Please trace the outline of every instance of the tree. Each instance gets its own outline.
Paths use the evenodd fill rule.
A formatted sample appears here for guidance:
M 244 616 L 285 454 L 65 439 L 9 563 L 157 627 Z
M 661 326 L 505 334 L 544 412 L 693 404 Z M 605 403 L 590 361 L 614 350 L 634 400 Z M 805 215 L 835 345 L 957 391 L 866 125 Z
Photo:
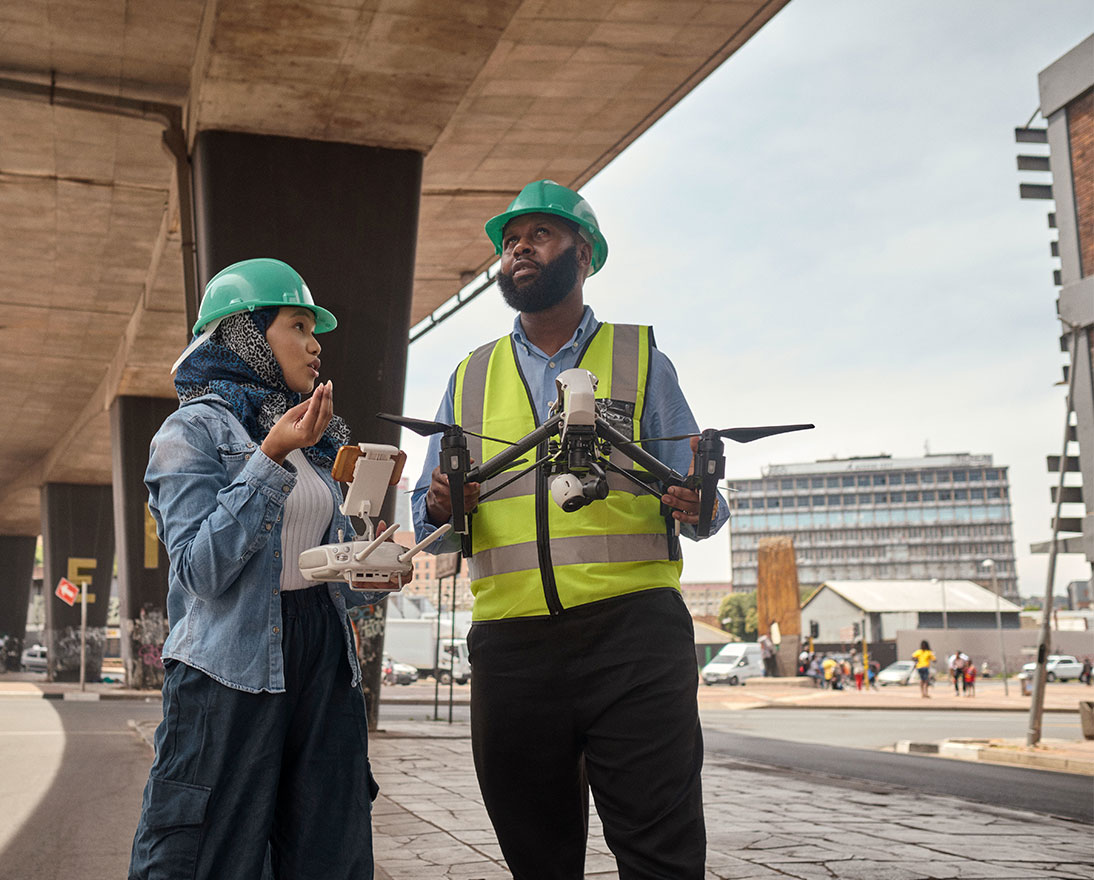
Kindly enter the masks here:
M 758 623 L 756 593 L 752 591 L 747 593 L 731 593 L 724 598 L 719 609 L 719 617 L 723 630 L 732 634 L 742 641 L 755 641 L 758 637 Z

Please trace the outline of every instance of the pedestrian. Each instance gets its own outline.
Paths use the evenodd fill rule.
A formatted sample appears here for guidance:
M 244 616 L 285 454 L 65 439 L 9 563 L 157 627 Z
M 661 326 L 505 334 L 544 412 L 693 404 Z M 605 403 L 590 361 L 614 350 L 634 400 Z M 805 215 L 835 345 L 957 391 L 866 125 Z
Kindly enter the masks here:
M 776 647 L 770 637 L 766 632 L 759 636 L 759 641 L 762 663 L 764 671 L 764 677 L 775 677 L 778 675 L 776 661 Z
M 960 696 L 961 690 L 964 686 L 964 670 L 970 661 L 968 655 L 958 649 L 948 657 L 948 665 L 949 673 L 955 692 L 955 696 Z
M 1079 683 L 1084 683 L 1089 686 L 1092 684 L 1092 670 L 1094 670 L 1090 656 L 1085 656 L 1082 662 L 1079 678 Z
M 919 677 L 921 697 L 929 699 L 930 667 L 936 658 L 929 645 L 928 640 L 922 640 L 919 649 L 913 652 L 912 657 L 915 662 L 915 670 Z
M 857 691 L 862 691 L 864 682 L 865 672 L 865 667 L 863 663 L 861 655 L 855 653 L 852 657 L 851 667 Z
M 820 656 L 814 653 L 811 657 L 808 669 L 808 674 L 813 680 L 815 688 L 824 688 L 824 673 L 821 667 L 821 660 Z
M 167 602 L 171 630 L 164 646 L 163 720 L 155 733 L 155 758 L 145 790 L 129 868 L 129 879 L 256 880 L 261 877 L 366 880 L 374 875 L 370 811 L 377 790 L 367 758 L 367 718 L 346 604 L 376 603 L 384 594 L 351 591 L 345 583 L 308 583 L 295 562 L 303 549 L 353 536 L 351 521 L 338 510 L 343 495 L 329 473 L 335 454 L 348 438 L 346 423 L 334 415 L 332 383 L 318 384 L 321 347 L 315 335 L 335 328 L 335 316 L 315 304 L 302 278 L 289 265 L 270 258 L 236 262 L 214 276 L 204 290 L 193 342 L 181 356 L 174 384 L 181 404 L 153 437 L 146 475 L 150 511 L 170 559 Z
M 975 696 L 975 687 L 977 675 L 977 666 L 970 660 L 965 666 L 963 672 L 963 694 L 966 696 Z
M 465 509 L 473 510 L 469 567 L 474 604 L 468 643 L 473 669 L 471 688 L 472 749 L 483 799 L 510 871 L 516 880 L 583 877 L 590 787 L 621 877 L 704 878 L 705 840 L 700 773 L 703 757 L 692 621 L 679 592 L 680 556 L 676 525 L 687 538 L 697 538 L 698 495 L 682 487 L 670 488 L 660 497 L 637 491 L 629 480 L 611 481 L 607 498 L 566 513 L 550 502 L 546 478 L 534 472 L 479 504 L 480 493 L 516 474 L 514 470 L 486 486 L 465 486 Z M 653 344 L 651 328 L 600 322 L 584 302 L 584 282 L 604 265 L 608 247 L 593 210 L 579 194 L 552 181 L 537 181 L 526 186 L 506 210 L 487 222 L 486 231 L 501 257 L 498 282 L 504 300 L 519 313 L 508 336 L 480 347 L 461 364 L 451 379 L 436 418 L 491 437 L 518 438 L 543 422 L 557 393 L 555 379 L 564 370 L 581 366 L 598 377 L 597 409 L 630 438 L 690 435 L 698 430 L 669 361 Z M 452 516 L 448 480 L 436 467 L 440 442 L 435 434 L 412 500 L 419 541 Z M 643 448 L 680 473 L 689 472 L 695 439 L 647 441 Z M 468 436 L 473 459 L 485 460 L 505 445 Z M 429 548 L 441 553 L 459 547 L 450 535 Z M 717 504 L 715 531 L 725 520 L 725 504 Z
M 880 664 L 876 661 L 870 661 L 867 672 L 867 676 L 869 688 L 873 690 L 879 690 L 877 683 L 877 676 L 880 670 Z
M 826 689 L 838 689 L 838 676 L 839 662 L 825 654 L 823 656 L 821 664 L 823 672 L 824 683 Z

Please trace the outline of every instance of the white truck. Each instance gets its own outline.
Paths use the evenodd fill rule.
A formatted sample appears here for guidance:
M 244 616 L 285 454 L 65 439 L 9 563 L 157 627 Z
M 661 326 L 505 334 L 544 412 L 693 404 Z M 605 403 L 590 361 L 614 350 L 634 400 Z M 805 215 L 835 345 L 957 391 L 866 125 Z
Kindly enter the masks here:
M 386 622 L 383 652 L 394 660 L 412 665 L 417 668 L 420 676 L 431 675 L 445 684 L 454 679 L 458 683 L 464 684 L 470 679 L 471 671 L 466 640 L 442 635 L 438 645 L 436 619 L 410 619 L 388 618 Z

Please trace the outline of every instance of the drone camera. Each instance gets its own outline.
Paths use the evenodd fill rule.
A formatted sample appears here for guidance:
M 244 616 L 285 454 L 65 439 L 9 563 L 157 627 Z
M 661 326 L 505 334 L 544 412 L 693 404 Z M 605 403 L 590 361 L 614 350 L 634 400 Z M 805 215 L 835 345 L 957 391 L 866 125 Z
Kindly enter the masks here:
M 607 481 L 599 475 L 590 475 L 583 480 L 572 473 L 562 473 L 555 477 L 551 484 L 551 495 L 556 504 L 565 512 L 574 512 L 596 500 L 604 500 L 608 494 L 608 488 Z

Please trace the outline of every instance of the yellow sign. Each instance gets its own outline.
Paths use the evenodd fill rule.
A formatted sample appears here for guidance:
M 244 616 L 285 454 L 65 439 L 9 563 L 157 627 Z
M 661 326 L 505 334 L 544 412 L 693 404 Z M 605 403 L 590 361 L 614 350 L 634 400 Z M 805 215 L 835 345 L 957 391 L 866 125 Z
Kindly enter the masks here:
M 95 594 L 90 591 L 93 579 L 92 574 L 97 567 L 97 560 L 93 558 L 69 557 L 67 563 L 67 579 L 78 585 L 88 584 L 87 602 L 90 604 L 95 602 Z

